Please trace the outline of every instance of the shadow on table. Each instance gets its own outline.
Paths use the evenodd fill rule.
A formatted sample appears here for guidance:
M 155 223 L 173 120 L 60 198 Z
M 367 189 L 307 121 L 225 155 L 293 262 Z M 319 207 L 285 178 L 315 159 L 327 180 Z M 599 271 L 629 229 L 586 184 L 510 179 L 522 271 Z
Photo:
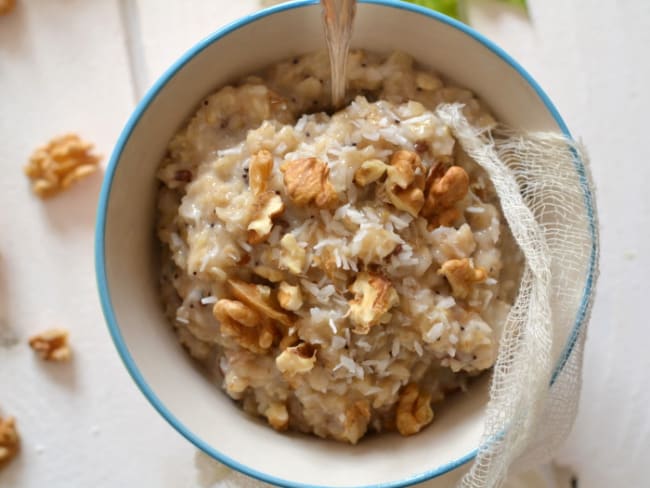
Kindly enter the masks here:
M 67 233 L 81 230 L 85 231 L 94 229 L 98 200 L 104 173 L 103 168 L 99 168 L 96 172 L 73 185 L 67 190 L 43 202 L 42 209 L 53 230 L 58 233 Z
M 0 57 L 8 59 L 15 58 L 24 58 L 25 53 L 29 50 L 30 33 L 29 32 L 26 9 L 19 0 L 13 11 L 0 17 Z

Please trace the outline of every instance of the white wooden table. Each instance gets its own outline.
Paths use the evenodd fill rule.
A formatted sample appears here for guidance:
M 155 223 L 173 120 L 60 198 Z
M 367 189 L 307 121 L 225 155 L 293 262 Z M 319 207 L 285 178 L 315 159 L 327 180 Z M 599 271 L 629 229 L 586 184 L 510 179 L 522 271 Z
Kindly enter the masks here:
M 61 132 L 78 131 L 107 156 L 136 100 L 159 73 L 192 44 L 221 25 L 258 8 L 256 0 L 21 0 L 13 14 L 0 18 L 0 310 L 0 344 L 13 332 L 19 344 L 0 348 L 0 408 L 18 418 L 23 447 L 19 458 L 0 474 L 1 488 L 134 487 L 178 488 L 195 486 L 194 449 L 155 413 L 127 375 L 109 339 L 96 295 L 93 264 L 93 223 L 101 175 L 97 175 L 58 198 L 43 203 L 31 195 L 21 169 L 33 148 Z M 531 20 L 506 10 L 489 8 L 493 0 L 474 0 L 470 21 L 521 61 L 554 99 L 575 134 L 583 138 L 591 153 L 602 227 L 602 273 L 587 345 L 581 410 L 573 433 L 558 458 L 578 471 L 582 488 L 650 486 L 650 390 L 647 385 L 650 368 L 647 280 L 650 258 L 643 251 L 650 241 L 650 151 L 647 132 L 650 28 L 650 2 L 643 0 L 530 0 Z M 45 365 L 35 359 L 24 343 L 29 335 L 53 324 L 70 328 L 76 359 L 69 365 Z

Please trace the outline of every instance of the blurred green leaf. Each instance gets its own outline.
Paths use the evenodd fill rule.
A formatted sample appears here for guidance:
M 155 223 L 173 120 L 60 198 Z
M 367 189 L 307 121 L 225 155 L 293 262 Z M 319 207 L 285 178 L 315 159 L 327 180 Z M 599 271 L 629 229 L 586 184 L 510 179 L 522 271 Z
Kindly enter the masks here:
M 437 11 L 454 18 L 459 19 L 458 0 L 405 0 L 411 3 L 430 8 Z
M 454 18 L 460 19 L 458 0 L 404 0 L 408 2 L 430 8 L 437 11 Z M 521 7 L 527 10 L 527 0 L 499 0 L 502 2 Z

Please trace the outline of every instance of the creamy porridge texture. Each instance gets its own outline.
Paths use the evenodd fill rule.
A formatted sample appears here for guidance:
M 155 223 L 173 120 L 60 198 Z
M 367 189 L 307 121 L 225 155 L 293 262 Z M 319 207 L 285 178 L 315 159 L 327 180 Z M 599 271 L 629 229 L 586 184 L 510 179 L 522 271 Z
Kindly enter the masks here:
M 263 417 L 276 430 L 293 429 L 354 444 L 370 431 L 394 431 L 412 436 L 433 421 L 435 404 L 494 364 L 500 331 L 517 289 L 519 260 L 488 178 L 455 142 L 454 136 L 433 112 L 440 103 L 461 103 L 471 123 L 487 127 L 495 122 L 471 92 L 448 85 L 401 53 L 382 56 L 353 50 L 348 63 L 348 105 L 332 116 L 323 111 L 329 98 L 329 67 L 327 53 L 314 53 L 284 61 L 207 97 L 187 126 L 173 138 L 161 166 L 157 232 L 162 245 L 162 286 L 164 302 L 180 340 L 248 413 Z

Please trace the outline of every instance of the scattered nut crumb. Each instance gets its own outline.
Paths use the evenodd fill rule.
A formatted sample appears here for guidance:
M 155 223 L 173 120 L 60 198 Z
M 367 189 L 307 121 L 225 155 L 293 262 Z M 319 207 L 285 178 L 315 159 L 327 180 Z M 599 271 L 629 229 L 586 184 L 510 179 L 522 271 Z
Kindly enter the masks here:
M 377 159 L 372 159 L 364 162 L 362 164 L 357 170 L 354 175 L 354 181 L 357 185 L 364 187 L 380 179 L 386 172 L 388 165 Z
M 391 282 L 382 276 L 366 272 L 362 272 L 357 277 L 350 289 L 355 295 L 354 299 L 349 302 L 350 305 L 349 314 L 351 320 L 355 325 L 353 332 L 364 335 L 370 331 L 370 328 L 390 318 L 388 312 L 391 308 L 399 303 L 399 297 Z
M 446 277 L 452 289 L 452 293 L 455 297 L 463 299 L 469 295 L 472 285 L 486 280 L 488 276 L 487 272 L 483 267 L 475 268 L 469 257 L 463 259 L 454 259 L 446 261 L 438 271 L 438 273 Z
M 258 244 L 265 241 L 270 234 L 273 226 L 273 219 L 283 213 L 284 209 L 284 204 L 280 196 L 271 191 L 267 191 L 257 195 L 252 214 L 252 218 L 247 228 L 249 232 L 247 240 L 249 244 Z
M 67 330 L 58 328 L 54 328 L 45 331 L 33 336 L 29 339 L 29 345 L 39 356 L 42 360 L 60 362 L 71 360 L 71 351 L 68 342 L 68 338 L 69 334 Z
M 425 170 L 421 162 L 420 156 L 414 152 L 405 150 L 401 150 L 394 153 L 391 159 L 390 165 L 387 170 L 386 189 L 390 201 L 397 209 L 408 212 L 412 216 L 417 217 L 424 204 Z
M 295 237 L 293 234 L 288 233 L 283 236 L 280 242 L 282 253 L 279 262 L 281 267 L 289 270 L 293 274 L 300 274 L 305 264 L 306 254 L 305 250 L 299 246 Z
M 47 198 L 67 189 L 74 183 L 96 171 L 99 167 L 100 157 L 91 152 L 93 145 L 83 141 L 75 134 L 68 134 L 51 140 L 46 146 L 38 148 L 33 154 L 24 170 L 32 182 L 32 191 L 42 198 Z
M 299 310 L 303 304 L 303 298 L 299 286 L 295 286 L 283 281 L 280 284 L 277 294 L 278 301 L 281 307 L 286 310 L 293 311 Z
M 259 195 L 267 190 L 268 182 L 273 166 L 273 156 L 268 150 L 262 149 L 255 154 L 251 158 L 249 169 L 249 185 L 252 191 L 255 195 Z
M 264 413 L 266 417 L 268 422 L 274 429 L 280 431 L 284 431 L 288 429 L 289 423 L 289 415 L 287 409 L 285 405 L 281 403 L 274 403 L 276 402 L 270 404 Z
M 422 393 L 417 384 L 411 383 L 402 390 L 396 410 L 396 427 L 400 434 L 404 436 L 409 436 L 417 433 L 424 427 L 433 421 L 434 414 L 430 406 L 431 399 L 430 395 Z
M 15 457 L 19 450 L 20 440 L 16 427 L 15 419 L 12 417 L 5 417 L 7 418 L 0 417 L 0 469 Z
M 338 201 L 338 196 L 328 177 L 329 175 L 329 168 L 327 164 L 314 157 L 310 157 L 291 161 L 285 161 L 280 168 L 284 175 L 284 182 L 289 196 L 295 205 L 300 206 L 306 206 L 313 202 L 319 208 L 329 207 Z
M 0 16 L 5 15 L 11 12 L 15 7 L 16 1 L 14 0 L 0 0 Z

